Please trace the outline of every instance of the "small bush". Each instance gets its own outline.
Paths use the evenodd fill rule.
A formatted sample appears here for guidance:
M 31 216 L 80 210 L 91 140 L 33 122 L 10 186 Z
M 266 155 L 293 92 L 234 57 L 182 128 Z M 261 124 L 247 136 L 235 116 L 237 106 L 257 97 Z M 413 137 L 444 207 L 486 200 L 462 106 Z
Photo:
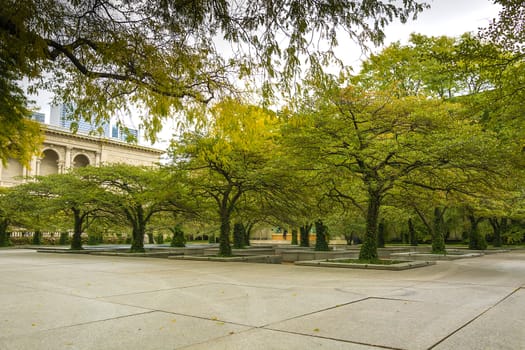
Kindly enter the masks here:
M 173 247 L 185 247 L 186 240 L 184 234 L 180 225 L 177 225 L 169 230 L 173 232 L 173 237 L 170 246 Z
M 514 245 L 522 243 L 524 241 L 525 237 L 524 231 L 518 228 L 513 228 L 513 229 L 509 231 L 502 234 L 502 241 L 507 245 Z
M 70 239 L 69 234 L 68 232 L 62 232 L 60 233 L 59 244 L 62 245 L 68 245 L 70 243 Z
M 245 239 L 245 229 L 243 224 L 241 223 L 236 223 L 234 224 L 233 235 L 233 247 L 237 249 L 240 249 L 244 247 Z
M 31 244 L 36 245 L 41 245 L 42 243 L 42 233 L 39 231 L 35 231 L 33 234 L 33 236 Z

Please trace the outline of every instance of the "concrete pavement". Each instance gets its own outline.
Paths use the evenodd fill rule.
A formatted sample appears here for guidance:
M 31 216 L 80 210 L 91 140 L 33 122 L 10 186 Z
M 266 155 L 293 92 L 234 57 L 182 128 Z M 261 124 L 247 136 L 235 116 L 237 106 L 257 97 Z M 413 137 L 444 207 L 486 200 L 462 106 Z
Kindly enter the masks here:
M 0 251 L 0 349 L 189 349 L 500 349 L 525 349 L 525 250 L 470 259 L 440 262 L 436 265 L 407 271 L 377 271 L 264 264 L 203 262 L 161 259 L 61 254 L 39 254 L 32 250 L 4 249 Z

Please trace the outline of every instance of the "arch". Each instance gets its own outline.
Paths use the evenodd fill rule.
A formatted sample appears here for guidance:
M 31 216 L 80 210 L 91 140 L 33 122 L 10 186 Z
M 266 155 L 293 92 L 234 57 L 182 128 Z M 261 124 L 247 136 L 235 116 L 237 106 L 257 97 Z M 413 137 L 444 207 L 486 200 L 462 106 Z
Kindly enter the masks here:
M 73 160 L 73 167 L 76 168 L 85 167 L 90 165 L 90 161 L 88 157 L 85 155 L 83 154 L 79 154 L 75 156 Z
M 59 165 L 58 167 L 59 160 L 59 156 L 57 152 L 51 149 L 48 149 L 43 152 L 42 158 L 40 164 L 40 175 L 46 175 L 55 174 L 59 172 Z

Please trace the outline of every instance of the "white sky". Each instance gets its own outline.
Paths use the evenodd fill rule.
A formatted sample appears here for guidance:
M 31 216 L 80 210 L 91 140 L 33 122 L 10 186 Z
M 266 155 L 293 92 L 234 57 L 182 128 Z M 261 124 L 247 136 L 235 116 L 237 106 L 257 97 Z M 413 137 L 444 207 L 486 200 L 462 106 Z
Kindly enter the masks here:
M 405 24 L 396 23 L 389 26 L 386 30 L 386 40 L 385 45 L 397 41 L 407 43 L 411 33 L 419 33 L 431 36 L 439 36 L 443 35 L 452 36 L 458 36 L 466 32 L 477 32 L 478 28 L 487 26 L 490 20 L 497 17 L 500 7 L 495 5 L 492 0 L 426 0 L 431 6 L 431 8 L 419 15 L 417 21 L 411 21 Z M 365 58 L 363 54 L 355 45 L 340 42 L 340 46 L 336 51 L 338 55 L 345 56 L 345 63 L 355 67 L 359 67 L 359 62 Z M 29 96 L 31 100 L 34 100 L 40 112 L 45 113 L 48 121 L 52 96 L 49 92 L 42 91 L 38 96 Z M 377 52 L 381 48 L 377 48 L 372 50 Z

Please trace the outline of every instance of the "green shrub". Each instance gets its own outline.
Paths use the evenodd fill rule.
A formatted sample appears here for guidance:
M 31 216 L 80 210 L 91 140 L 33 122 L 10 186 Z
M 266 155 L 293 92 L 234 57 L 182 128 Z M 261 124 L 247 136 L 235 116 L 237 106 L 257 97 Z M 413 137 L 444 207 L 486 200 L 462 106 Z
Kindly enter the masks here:
M 385 246 L 385 223 L 382 219 L 378 226 L 377 237 L 377 247 L 380 248 L 384 248 Z
M 5 247 L 13 245 L 13 244 L 10 239 L 10 232 L 4 231 L 0 231 L 0 247 Z
M 320 219 L 315 222 L 316 234 L 316 239 L 315 250 L 318 251 L 327 251 L 329 250 L 328 241 L 328 228 Z
M 525 237 L 524 231 L 518 228 L 514 228 L 502 234 L 502 241 L 507 245 L 514 245 L 522 243 L 524 241 Z
M 175 227 L 169 229 L 173 233 L 173 237 L 170 246 L 173 247 L 185 247 L 186 240 L 184 234 L 184 233 L 180 225 L 176 225 Z
M 70 243 L 70 239 L 69 234 L 68 232 L 62 232 L 60 233 L 59 244 L 62 245 L 68 245 Z
M 36 245 L 41 245 L 42 243 L 42 233 L 38 230 L 33 233 L 33 236 L 31 244 Z
M 233 248 L 239 249 L 244 247 L 245 236 L 245 232 L 244 225 L 241 223 L 236 223 L 234 224 L 233 235 Z

